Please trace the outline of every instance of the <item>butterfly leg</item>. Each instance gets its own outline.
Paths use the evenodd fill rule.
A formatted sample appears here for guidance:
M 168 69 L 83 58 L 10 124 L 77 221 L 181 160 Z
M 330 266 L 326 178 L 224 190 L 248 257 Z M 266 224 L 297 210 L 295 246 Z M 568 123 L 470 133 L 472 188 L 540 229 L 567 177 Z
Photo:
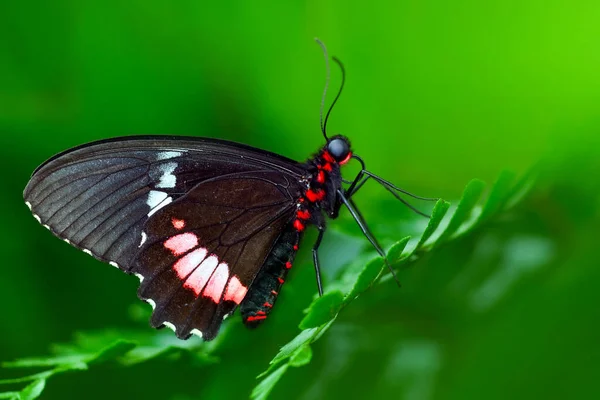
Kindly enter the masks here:
M 430 198 L 417 196 L 394 185 L 390 182 L 366 170 L 363 160 L 357 156 L 352 156 L 361 163 L 362 168 L 359 172 L 356 177 L 351 183 L 347 190 L 344 191 L 344 195 L 348 200 L 370 179 L 374 180 L 381 185 L 395 197 L 414 212 L 427 218 L 430 218 L 430 215 L 424 213 L 417 209 L 401 197 L 398 193 L 401 193 L 420 200 L 431 201 L 437 201 L 437 198 Z
M 390 271 L 397 284 L 400 286 L 400 283 L 395 272 L 391 266 L 388 261 L 385 253 L 381 247 L 371 233 L 366 223 L 360 214 L 356 209 L 351 201 L 345 197 L 344 193 L 340 190 L 338 190 L 338 195 L 342 203 L 346 206 L 350 213 L 353 218 L 357 223 L 362 232 L 377 252 L 383 259 L 385 263 Z
M 322 283 L 321 278 L 319 261 L 318 256 L 318 250 L 322 240 L 323 235 L 325 231 L 325 225 L 319 225 L 318 228 L 319 231 L 317 239 L 312 249 L 313 262 L 315 269 L 318 288 L 319 294 L 321 297 L 323 294 Z

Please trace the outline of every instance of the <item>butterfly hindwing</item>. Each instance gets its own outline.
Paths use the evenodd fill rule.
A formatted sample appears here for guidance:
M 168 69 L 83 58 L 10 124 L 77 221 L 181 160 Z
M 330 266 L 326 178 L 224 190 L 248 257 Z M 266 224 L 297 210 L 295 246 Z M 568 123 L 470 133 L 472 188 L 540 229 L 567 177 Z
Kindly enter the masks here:
M 277 239 L 294 214 L 294 198 L 289 192 L 289 182 L 285 176 L 271 172 L 254 173 L 223 176 L 200 183 L 187 194 L 158 212 L 150 218 L 144 229 L 144 242 L 132 270 L 143 280 L 138 295 L 155 306 L 151 322 L 155 328 L 164 324 L 174 329 L 178 337 L 185 338 L 192 333 L 200 334 L 206 339 L 213 339 L 224 317 L 232 312 L 242 301 Z

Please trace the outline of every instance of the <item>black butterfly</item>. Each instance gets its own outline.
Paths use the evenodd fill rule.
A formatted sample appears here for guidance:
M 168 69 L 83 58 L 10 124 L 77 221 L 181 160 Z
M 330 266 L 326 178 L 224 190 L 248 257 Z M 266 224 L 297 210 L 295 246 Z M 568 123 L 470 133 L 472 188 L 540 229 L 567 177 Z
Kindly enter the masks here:
M 366 170 L 363 161 L 352 153 L 348 139 L 343 136 L 327 137 L 325 128 L 331 107 L 321 128 L 327 142 L 310 160 L 301 163 L 270 152 L 231 142 L 202 138 L 155 136 L 124 137 L 87 144 L 54 156 L 36 169 L 24 192 L 24 198 L 37 220 L 55 235 L 83 251 L 140 279 L 139 297 L 153 306 L 151 325 L 155 327 L 169 326 L 180 339 L 196 334 L 207 340 L 215 338 L 223 319 L 240 306 L 243 322 L 250 327 L 255 327 L 268 317 L 291 266 L 307 225 L 315 225 L 320 233 L 312 251 L 319 291 L 322 295 L 318 256 L 318 251 L 325 228 L 326 217 L 336 218 L 342 205 L 346 206 L 376 250 L 384 256 L 350 199 L 368 179 L 375 179 L 402 201 L 397 192 L 405 192 Z M 342 180 L 340 167 L 352 159 L 358 160 L 363 168 L 351 182 Z

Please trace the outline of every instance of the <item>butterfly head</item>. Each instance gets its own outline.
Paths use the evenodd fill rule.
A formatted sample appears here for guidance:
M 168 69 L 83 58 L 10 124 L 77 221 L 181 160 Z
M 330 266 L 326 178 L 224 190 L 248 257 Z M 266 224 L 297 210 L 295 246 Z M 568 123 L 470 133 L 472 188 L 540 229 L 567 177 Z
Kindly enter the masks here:
M 329 139 L 326 146 L 326 150 L 336 162 L 342 165 L 348 162 L 352 156 L 351 146 L 349 140 L 345 137 L 340 135 L 336 135 Z

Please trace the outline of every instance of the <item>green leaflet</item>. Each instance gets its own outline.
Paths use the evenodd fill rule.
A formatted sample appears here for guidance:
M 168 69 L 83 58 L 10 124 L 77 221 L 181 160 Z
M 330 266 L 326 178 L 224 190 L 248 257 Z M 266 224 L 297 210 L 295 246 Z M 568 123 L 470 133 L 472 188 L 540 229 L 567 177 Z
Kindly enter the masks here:
M 256 400 L 262 400 L 266 399 L 276 384 L 281 378 L 288 368 L 288 364 L 285 364 L 279 368 L 269 375 L 254 388 L 250 396 L 251 399 Z
M 500 211 L 509 198 L 512 193 L 512 183 L 515 178 L 515 173 L 508 171 L 503 171 L 494 184 L 483 207 L 482 211 L 478 219 L 478 223 L 484 222 L 497 212 Z
M 314 328 L 304 330 L 297 336 L 291 341 L 280 349 L 279 353 L 274 357 L 270 364 L 277 364 L 282 361 L 290 357 L 300 348 L 307 343 L 309 343 L 316 333 L 318 329 Z
M 302 346 L 298 351 L 297 350 L 291 358 L 289 364 L 290 366 L 299 367 L 307 364 L 311 361 L 312 357 L 312 350 L 309 344 Z
M 476 179 L 472 179 L 467 185 L 463 192 L 462 197 L 447 227 L 437 241 L 438 243 L 446 240 L 452 237 L 464 223 L 468 221 L 472 214 L 473 210 L 477 204 L 485 188 L 485 184 L 483 181 Z
M 122 340 L 117 340 L 101 350 L 96 354 L 89 360 L 86 362 L 90 365 L 101 363 L 112 360 L 124 355 L 131 350 L 136 347 L 137 344 L 133 342 Z
M 38 398 L 41 394 L 45 387 L 46 381 L 45 379 L 41 379 L 33 382 L 22 390 L 20 394 L 20 400 L 30 400 Z
M 419 250 L 437 229 L 449 208 L 450 204 L 442 199 L 439 199 L 436 203 L 432 212 L 432 214 L 428 224 L 417 245 L 415 251 Z
M 306 315 L 299 325 L 299 329 L 304 329 L 315 328 L 327 323 L 331 320 L 334 319 L 342 306 L 344 299 L 344 295 L 339 291 L 333 291 L 323 295 L 323 296 L 316 299 L 310 306 Z
M 401 262 L 403 258 L 403 252 L 407 244 L 412 237 L 408 236 L 403 238 L 397 242 L 392 246 L 388 252 L 387 257 L 388 261 L 392 266 Z M 357 283 L 358 285 L 358 280 Z

